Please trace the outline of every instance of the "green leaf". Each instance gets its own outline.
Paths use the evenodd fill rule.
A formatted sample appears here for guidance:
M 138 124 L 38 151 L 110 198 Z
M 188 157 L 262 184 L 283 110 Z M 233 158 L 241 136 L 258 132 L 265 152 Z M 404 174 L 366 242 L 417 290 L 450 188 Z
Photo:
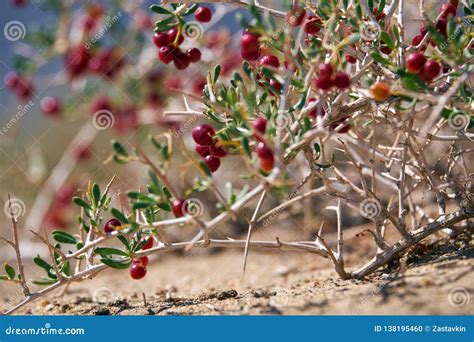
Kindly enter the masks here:
M 43 286 L 51 285 L 57 282 L 57 280 L 53 279 L 43 278 L 39 280 L 32 280 L 31 282 L 36 285 Z
M 87 210 L 92 210 L 91 206 L 81 198 L 79 197 L 73 197 L 72 201 L 77 205 L 86 209 Z
M 66 232 L 57 230 L 58 231 L 53 231 L 52 234 L 53 239 L 57 241 L 57 242 L 69 244 L 77 244 L 77 238 L 72 235 Z
M 119 261 L 107 258 L 103 258 L 102 257 L 101 262 L 110 267 L 116 269 L 126 269 L 130 266 L 131 262 L 131 260 L 125 261 Z
M 218 64 L 214 67 L 213 76 L 213 83 L 216 83 L 217 79 L 218 80 L 221 70 L 221 66 Z
M 38 255 L 32 261 L 38 266 L 42 268 L 46 271 L 48 277 L 52 279 L 57 279 L 52 266 L 45 261 Z
M 386 59 L 383 57 L 377 52 L 372 52 L 371 55 L 373 59 L 377 62 L 386 66 L 388 66 L 392 63 L 387 59 Z
M 129 223 L 129 221 L 125 215 L 119 210 L 115 208 L 112 208 L 111 210 L 111 214 L 116 218 L 123 224 L 125 223 Z
M 119 155 L 124 157 L 128 157 L 128 154 L 126 150 L 121 143 L 114 139 L 111 142 L 112 148 L 114 149 L 115 153 Z
M 98 254 L 104 258 L 106 258 L 110 255 L 117 255 L 127 257 L 129 256 L 128 253 L 118 249 L 110 247 L 99 247 L 94 250 L 94 251 L 97 255 Z
M 5 273 L 6 272 L 9 278 L 10 279 L 14 279 L 16 273 L 14 268 L 11 266 L 6 262 L 4 264 Z
M 100 186 L 99 188 L 98 184 L 94 183 L 92 187 L 92 193 L 94 202 L 96 206 L 97 207 L 98 207 L 101 199 Z
M 392 39 L 388 33 L 386 32 L 381 32 L 381 41 L 382 41 L 388 46 L 390 50 L 394 50 L 395 46 L 395 45 Z
M 150 6 L 150 10 L 151 10 L 156 13 L 161 14 L 173 14 L 172 12 L 165 8 L 161 6 L 154 4 Z
M 152 204 L 153 203 L 138 202 L 136 202 L 132 204 L 132 210 L 136 210 L 145 209 L 149 208 Z
M 201 161 L 199 162 L 200 166 L 205 173 L 210 177 L 212 177 L 212 173 L 205 163 L 203 162 L 205 161 Z

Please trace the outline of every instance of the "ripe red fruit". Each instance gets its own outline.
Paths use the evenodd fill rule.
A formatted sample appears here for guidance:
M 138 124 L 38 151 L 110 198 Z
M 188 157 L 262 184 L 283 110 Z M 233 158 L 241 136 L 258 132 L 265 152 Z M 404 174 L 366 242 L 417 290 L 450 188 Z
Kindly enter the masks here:
M 435 26 L 438 32 L 444 36 L 445 37 L 447 37 L 447 22 L 445 18 L 440 18 L 437 22 Z
M 130 274 L 132 279 L 138 280 L 144 278 L 147 272 L 147 267 L 140 263 L 132 263 L 132 265 L 130 269 Z
M 267 122 L 266 118 L 258 117 L 252 124 L 253 129 L 258 132 L 262 135 L 265 134 Z
M 9 72 L 5 77 L 4 79 L 4 83 L 8 88 L 13 89 L 18 85 L 20 81 L 20 77 L 18 74 L 11 72 Z
M 223 157 L 227 156 L 227 152 L 224 148 L 219 146 L 219 147 L 214 144 L 213 144 L 209 146 L 210 155 L 211 155 L 218 158 L 223 158 Z
M 149 264 L 149 260 L 147 256 L 144 256 L 140 258 L 133 259 L 133 264 L 140 264 L 144 266 L 147 266 Z
M 278 94 L 281 93 L 282 86 L 280 82 L 274 79 L 271 79 L 269 82 L 270 86 L 274 88 L 277 92 Z
M 56 98 L 47 96 L 48 97 L 44 97 L 41 101 L 41 108 L 44 113 L 50 115 L 54 115 L 59 113 L 60 111 L 60 106 L 59 102 Z
M 441 6 L 440 11 L 441 15 L 445 18 L 447 18 L 449 15 L 454 16 L 455 16 L 457 11 L 455 6 L 453 4 L 449 3 L 446 3 Z
M 333 73 L 333 68 L 331 64 L 330 63 L 327 63 L 319 65 L 319 76 L 322 77 L 331 77 Z
M 296 27 L 300 26 L 303 22 L 306 15 L 306 11 L 305 10 L 301 8 L 297 8 L 297 6 L 296 5 L 292 12 L 291 11 L 287 13 L 286 18 L 287 16 L 287 21 L 290 25 L 291 26 Z
M 273 55 L 265 55 L 260 58 L 259 63 L 262 66 L 268 66 L 276 68 L 278 68 L 280 67 L 280 63 L 277 57 Z
M 383 82 L 376 82 L 378 83 L 374 83 L 371 87 L 372 97 L 373 95 L 374 100 L 379 101 L 385 101 L 391 94 L 391 90 L 389 85 Z
M 260 158 L 259 161 L 259 165 L 260 169 L 267 173 L 271 171 L 273 169 L 274 165 L 274 158 L 273 156 L 270 158 Z
M 201 157 L 205 157 L 210 154 L 209 146 L 205 146 L 197 144 L 195 147 L 196 154 L 197 152 Z
M 418 46 L 422 41 L 424 37 L 424 35 L 420 34 L 421 35 L 416 35 L 412 40 L 412 45 L 414 46 Z
M 168 39 L 170 44 L 173 44 L 176 39 L 178 33 L 178 29 L 179 28 L 175 27 L 171 29 L 167 32 L 168 36 Z M 178 45 L 179 45 L 184 41 L 184 37 L 181 33 L 178 40 Z
M 343 72 L 337 72 L 334 77 L 334 81 L 333 81 L 335 86 L 340 89 L 345 89 L 349 88 L 351 84 L 351 81 L 350 76 Z
M 154 238 L 151 234 L 147 239 L 145 244 L 142 248 L 143 250 L 147 250 L 153 247 L 154 243 Z
M 244 59 L 249 60 L 254 60 L 258 59 L 260 55 L 259 36 L 248 31 L 247 31 L 242 35 L 240 43 L 241 49 L 241 54 Z
M 347 62 L 351 64 L 355 64 L 357 62 L 357 58 L 349 54 L 345 54 L 347 55 L 345 57 Z
M 186 55 L 188 56 L 189 60 L 191 63 L 195 63 L 198 62 L 201 58 L 201 51 L 197 48 L 191 48 L 187 50 Z
M 111 104 L 109 98 L 105 95 L 100 95 L 94 99 L 91 104 L 90 109 L 90 113 L 93 114 L 101 110 L 105 110 L 110 111 L 112 110 Z
M 82 20 L 81 24 L 82 28 L 85 33 L 91 33 L 94 29 L 96 26 L 96 19 L 89 15 L 86 15 Z
M 184 216 L 183 207 L 185 200 L 181 199 L 175 199 L 172 204 L 172 211 L 176 218 L 179 218 Z
M 220 159 L 211 155 L 209 155 L 204 158 L 204 162 L 210 171 L 213 172 L 217 171 L 220 166 Z
M 179 70 L 183 70 L 187 68 L 189 66 L 190 62 L 189 56 L 182 52 L 178 52 L 174 59 L 174 63 L 175 67 Z
M 14 89 L 15 92 L 18 98 L 23 101 L 29 100 L 33 95 L 34 91 L 34 87 L 32 82 L 30 80 L 26 80 L 20 77 Z
M 153 41 L 155 45 L 155 46 L 159 47 L 159 48 L 167 45 L 170 43 L 168 34 L 167 34 L 163 32 L 155 32 L 153 36 Z
M 204 6 L 200 6 L 196 11 L 195 13 L 195 17 L 197 21 L 205 23 L 209 22 L 212 18 L 212 13 L 210 9 L 208 7 Z
M 317 103 L 315 108 L 310 112 L 307 115 L 311 118 L 315 119 L 317 116 L 321 116 L 321 117 L 325 115 L 325 111 L 323 107 L 320 102 L 316 99 L 315 98 L 311 98 L 308 100 L 308 104 L 311 104 L 315 102 Z
M 169 64 L 173 59 L 173 48 L 168 46 L 164 46 L 159 49 L 158 56 L 161 61 L 165 64 Z
M 420 34 L 424 36 L 428 31 L 427 26 L 425 22 L 421 22 L 420 24 L 419 31 L 420 29 Z
M 103 229 L 104 233 L 110 233 L 115 231 L 116 229 L 116 227 L 121 226 L 121 222 L 118 220 L 114 218 L 112 218 L 106 222 Z
M 322 26 L 322 22 L 320 18 L 317 16 L 310 16 L 307 21 L 305 25 L 305 30 L 308 34 L 315 35 L 319 32 Z
M 376 15 L 377 14 L 378 10 L 379 9 L 375 7 L 372 9 L 372 13 L 375 17 L 376 16 L 376 20 L 378 21 L 383 20 L 386 16 L 386 14 L 382 11 L 381 10 L 380 14 Z
M 255 150 L 257 154 L 260 159 L 266 159 L 273 158 L 273 151 L 269 148 L 267 147 L 265 143 L 261 142 L 260 141 L 257 145 Z
M 333 80 L 329 77 L 322 77 L 320 76 L 314 80 L 314 86 L 319 89 L 324 91 L 328 91 L 333 85 Z
M 195 142 L 200 145 L 207 146 L 211 145 L 213 142 L 213 138 L 212 138 L 215 134 L 215 130 L 209 125 L 205 124 L 201 124 L 193 128 L 192 132 L 192 136 Z
M 441 66 L 438 62 L 434 61 L 427 61 L 424 65 L 420 73 L 420 77 L 423 81 L 428 82 L 429 82 L 438 76 L 441 70 Z
M 405 65 L 407 70 L 412 73 L 416 73 L 421 70 L 421 69 L 426 62 L 426 58 L 422 53 L 418 52 L 414 52 L 407 57 Z

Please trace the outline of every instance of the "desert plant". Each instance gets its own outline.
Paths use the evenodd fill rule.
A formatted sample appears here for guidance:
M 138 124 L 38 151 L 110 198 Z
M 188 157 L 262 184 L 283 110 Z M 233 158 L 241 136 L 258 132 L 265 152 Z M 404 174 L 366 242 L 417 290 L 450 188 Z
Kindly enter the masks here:
M 338 275 L 343 279 L 364 278 L 433 234 L 441 232 L 451 237 L 472 228 L 473 206 L 472 140 L 474 136 L 469 130 L 473 123 L 473 47 L 472 24 L 474 7 L 463 1 L 448 1 L 435 16 L 428 15 L 421 0 L 421 36 L 411 45 L 405 34 L 407 19 L 403 0 L 381 1 L 347 1 L 325 0 L 316 6 L 306 1 L 287 2 L 286 12 L 238 1 L 225 6 L 244 5 L 251 15 L 238 18 L 243 30 L 240 39 L 240 52 L 244 62 L 228 76 L 223 76 L 221 64 L 214 65 L 207 75 L 199 110 L 192 109 L 188 102 L 189 94 L 183 94 L 186 110 L 170 110 L 165 113 L 194 118 L 193 127 L 150 136 L 149 143 L 155 151 L 146 154 L 144 146 L 134 146 L 116 139 L 112 141 L 113 160 L 119 164 L 140 163 L 148 167 L 149 180 L 145 191 L 128 191 L 129 209 L 111 207 L 110 181 L 104 189 L 91 181 L 82 195 L 72 200 L 80 209 L 78 235 L 56 230 L 52 234 L 53 242 L 46 236 L 34 233 L 49 249 L 49 262 L 39 256 L 33 260 L 47 275 L 34 283 L 47 286 L 38 292 L 31 292 L 25 278 L 17 233 L 17 218 L 12 210 L 13 240 L 5 239 L 16 251 L 17 267 L 6 264 L 3 279 L 22 285 L 25 299 L 5 313 L 10 313 L 53 290 L 92 276 L 107 268 L 130 269 L 132 279 L 145 277 L 149 255 L 180 249 L 223 247 L 243 249 L 244 270 L 249 248 L 294 250 L 313 253 L 331 260 Z M 173 63 L 178 72 L 199 61 L 197 50 L 180 51 L 181 37 L 194 14 L 199 22 L 212 21 L 209 9 L 196 4 L 163 1 L 163 5 L 153 5 L 150 9 L 161 16 L 154 26 L 158 58 L 165 64 Z M 321 228 L 312 241 L 257 241 L 252 239 L 252 232 L 278 223 L 276 217 L 295 207 L 301 212 L 313 196 L 335 213 L 337 237 L 334 247 L 325 239 Z M 364 231 L 373 237 L 376 249 L 373 259 L 351 271 L 344 264 L 343 216 L 353 212 L 372 223 L 372 228 Z M 211 234 L 229 220 L 245 222 L 248 227 L 246 239 L 214 239 Z M 171 166 L 183 158 L 188 168 L 198 175 L 186 191 L 177 188 Z M 231 158 L 240 162 L 239 172 L 247 185 L 237 189 L 235 180 L 222 173 L 221 164 Z M 180 226 L 194 233 L 188 241 L 170 242 L 164 228 Z M 279 196 L 281 204 L 269 209 L 264 209 L 270 195 Z M 398 242 L 390 243 L 385 238 L 387 230 L 395 230 L 399 236 Z M 204 203 L 196 197 L 199 192 L 216 198 Z M 240 214 L 245 208 L 253 210 L 250 219 Z M 107 212 L 115 218 L 104 223 Z M 224 190 L 218 178 L 227 181 Z M 309 212 L 312 218 L 320 212 Z

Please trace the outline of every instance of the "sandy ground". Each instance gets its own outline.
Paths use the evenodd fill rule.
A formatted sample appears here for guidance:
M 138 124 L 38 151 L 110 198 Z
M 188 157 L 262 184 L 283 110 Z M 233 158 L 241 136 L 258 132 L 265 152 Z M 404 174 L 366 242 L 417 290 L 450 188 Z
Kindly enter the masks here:
M 228 250 L 211 253 L 201 250 L 190 254 L 161 256 L 151 260 L 146 278 L 140 281 L 131 280 L 127 271 L 108 270 L 94 278 L 74 285 L 60 298 L 57 293 L 22 308 L 17 314 L 118 315 L 304 315 L 339 314 L 442 314 L 457 315 L 474 313 L 474 249 L 471 235 L 464 234 L 455 241 L 443 239 L 434 247 L 419 248 L 409 257 L 393 263 L 391 267 L 372 275 L 364 280 L 342 280 L 337 277 L 328 260 L 315 255 L 291 252 L 263 253 L 251 251 L 246 273 L 242 273 L 242 250 Z M 360 264 L 360 260 L 373 254 L 367 237 L 357 238 L 358 243 L 349 250 L 346 259 L 349 270 Z M 18 296 L 11 286 L 2 285 L 3 307 Z

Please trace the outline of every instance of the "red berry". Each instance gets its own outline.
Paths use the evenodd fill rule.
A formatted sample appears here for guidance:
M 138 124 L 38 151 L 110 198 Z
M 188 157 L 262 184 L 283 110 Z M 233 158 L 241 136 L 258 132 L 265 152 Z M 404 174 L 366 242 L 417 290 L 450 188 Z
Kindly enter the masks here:
M 150 235 L 147 239 L 145 244 L 142 248 L 143 250 L 147 250 L 153 247 L 154 243 L 154 239 L 153 235 Z
M 382 44 L 380 46 L 380 51 L 384 54 L 388 55 L 390 54 L 392 50 L 387 46 L 389 45 L 387 45 L 382 42 Z
M 170 44 L 173 44 L 175 40 L 178 33 L 178 29 L 179 28 L 175 27 L 171 29 L 167 32 L 168 35 L 168 39 Z M 178 45 L 179 45 L 184 41 L 184 37 L 181 33 L 178 40 Z
M 314 82 L 314 86 L 319 89 L 324 91 L 328 91 L 333 85 L 333 80 L 329 77 L 318 77 Z
M 254 60 L 258 59 L 260 55 L 259 36 L 248 31 L 242 35 L 240 43 L 241 49 L 241 54 L 244 59 L 249 60 Z
M 426 58 L 422 53 L 418 52 L 414 52 L 407 57 L 406 62 L 406 68 L 409 72 L 414 73 L 416 73 L 421 70 L 421 69 L 426 62 Z
M 155 32 L 153 36 L 153 41 L 155 45 L 156 46 L 160 48 L 161 47 L 166 46 L 170 43 L 168 34 L 163 32 Z
M 349 54 L 345 54 L 347 55 L 345 57 L 347 62 L 351 64 L 355 64 L 357 62 L 357 58 Z
M 319 32 L 322 26 L 322 22 L 320 18 L 317 16 L 310 16 L 307 21 L 305 25 L 305 30 L 308 34 L 315 35 Z
M 174 59 L 174 63 L 175 67 L 179 70 L 183 70 L 187 68 L 189 66 L 190 62 L 189 56 L 182 52 L 179 52 L 175 58 Z
M 176 218 L 179 218 L 184 216 L 183 207 L 185 200 L 181 199 L 175 199 L 172 204 L 172 211 Z
M 134 258 L 132 264 L 141 264 L 143 266 L 147 266 L 149 264 L 149 260 L 147 256 L 143 256 L 143 257 L 135 259 Z
M 334 82 L 333 80 L 335 86 L 340 89 L 345 89 L 349 88 L 351 84 L 351 81 L 350 76 L 343 72 L 337 72 L 335 75 L 334 80 Z
M 204 6 L 200 6 L 196 11 L 195 13 L 195 17 L 197 21 L 201 22 L 206 23 L 210 21 L 212 17 L 212 13 L 210 9 L 208 7 Z
M 273 151 L 269 148 L 267 147 L 265 143 L 261 142 L 260 141 L 257 145 L 255 150 L 257 154 L 260 159 L 266 159 L 273 158 Z
M 206 146 L 200 145 L 199 144 L 195 146 L 195 150 L 201 157 L 205 157 L 210 154 L 209 146 Z
M 192 136 L 195 142 L 200 145 L 207 146 L 211 145 L 213 142 L 213 138 L 212 138 L 215 134 L 215 130 L 209 125 L 205 124 L 201 124 L 193 128 L 192 132 Z
M 122 225 L 122 224 L 120 221 L 114 218 L 109 220 L 105 223 L 103 230 L 106 233 L 110 233 L 115 231 L 117 226 L 118 227 Z
M 304 9 L 296 8 L 292 11 L 287 13 L 287 21 L 291 26 L 295 27 L 300 26 L 303 22 L 306 15 L 306 11 Z
M 204 158 L 204 162 L 210 171 L 213 172 L 217 171 L 220 166 L 220 159 L 211 155 L 209 155 Z
M 419 27 L 420 33 L 422 36 L 426 35 L 426 34 L 428 31 L 427 26 L 425 22 L 421 22 Z
M 223 147 L 219 147 L 214 144 L 213 144 L 209 146 L 210 155 L 211 155 L 218 158 L 222 158 L 226 156 L 227 156 L 227 152 Z
M 377 16 L 376 13 L 377 15 L 378 10 L 379 9 L 375 7 L 372 9 L 372 13 L 375 17 L 376 16 L 376 20 L 378 21 L 383 20 L 386 16 L 386 15 L 382 10 Z
M 133 279 L 138 280 L 144 278 L 147 272 L 147 267 L 140 263 L 132 263 L 132 265 L 130 269 L 130 274 L 132 278 Z
M 277 93 L 281 93 L 282 86 L 280 82 L 274 79 L 271 79 L 269 82 L 270 86 L 274 88 L 277 92 Z
M 258 117 L 252 124 L 253 129 L 258 132 L 262 135 L 265 134 L 267 122 L 266 118 Z
M 168 46 L 164 46 L 159 49 L 158 56 L 161 61 L 165 64 L 169 64 L 173 59 L 173 54 L 174 50 L 173 48 Z
M 330 63 L 327 63 L 319 65 L 319 76 L 322 77 L 331 77 L 333 73 L 333 68 L 331 64 Z
M 46 114 L 52 115 L 57 114 L 60 112 L 60 106 L 59 102 L 56 98 L 47 96 L 49 97 L 44 97 L 41 101 L 41 107 L 42 111 Z
M 99 111 L 104 110 L 111 111 L 112 109 L 111 104 L 109 98 L 105 95 L 100 95 L 94 99 L 91 104 L 90 109 L 90 114 L 94 114 Z
M 444 18 L 440 18 L 437 22 L 435 26 L 438 32 L 444 36 L 445 38 L 447 35 L 447 22 Z
M 321 116 L 321 117 L 325 115 L 325 111 L 323 107 L 320 102 L 316 99 L 315 98 L 311 98 L 308 100 L 308 104 L 311 104 L 315 102 L 317 103 L 315 108 L 310 112 L 307 115 L 311 118 L 316 118 L 317 116 Z
M 195 63 L 199 61 L 201 58 L 201 51 L 197 48 L 189 48 L 186 53 L 191 63 Z
M 34 92 L 34 88 L 32 83 L 31 81 L 20 78 L 17 85 L 15 86 L 14 90 L 19 99 L 24 101 L 29 100 L 32 96 Z
M 270 158 L 260 158 L 259 161 L 259 166 L 263 171 L 268 173 L 269 172 L 273 169 L 274 165 L 274 158 L 273 156 Z
M 424 65 L 420 73 L 420 77 L 423 81 L 428 82 L 429 82 L 438 76 L 441 70 L 441 66 L 438 62 L 434 61 L 427 61 Z
M 455 16 L 457 11 L 455 6 L 450 3 L 446 3 L 442 5 L 440 9 L 440 12 L 444 18 L 448 17 L 449 15 L 454 16 Z
M 82 20 L 81 24 L 82 28 L 85 33 L 89 33 L 93 31 L 96 25 L 96 19 L 89 15 L 86 15 Z
M 11 72 L 10 72 L 5 76 L 4 81 L 4 83 L 8 88 L 13 89 L 18 85 L 20 81 L 20 77 L 18 74 Z
M 412 45 L 414 46 L 418 46 L 422 41 L 424 37 L 424 35 L 420 34 L 418 35 L 416 35 L 412 40 Z
M 277 57 L 273 55 L 265 55 L 260 58 L 259 63 L 262 66 L 268 66 L 276 68 L 278 68 L 280 67 L 280 63 Z

